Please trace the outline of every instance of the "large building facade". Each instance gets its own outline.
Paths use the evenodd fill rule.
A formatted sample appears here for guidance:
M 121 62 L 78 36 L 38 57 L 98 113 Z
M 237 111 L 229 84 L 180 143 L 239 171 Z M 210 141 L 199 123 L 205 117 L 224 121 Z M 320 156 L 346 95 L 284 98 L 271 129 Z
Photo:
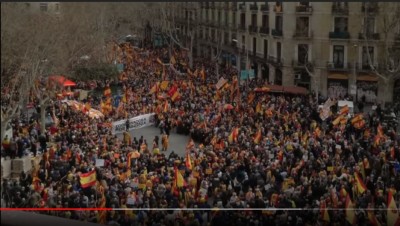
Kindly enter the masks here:
M 185 35 L 190 29 L 195 30 L 196 41 L 194 51 L 198 55 L 214 57 L 219 53 L 220 63 L 233 64 L 240 70 L 253 69 L 258 78 L 263 78 L 273 84 L 302 86 L 320 93 L 325 96 L 338 97 L 343 97 L 348 94 L 358 99 L 364 96 L 367 102 L 390 102 L 393 98 L 393 90 L 400 85 L 399 81 L 385 85 L 384 80 L 371 71 L 370 61 L 377 69 L 386 66 L 383 61 L 386 51 L 385 44 L 399 42 L 400 27 L 399 23 L 389 30 L 384 31 L 383 17 L 396 19 L 387 15 L 396 11 L 389 11 L 400 3 L 372 3 L 352 2 L 252 2 L 199 2 L 197 3 L 174 3 L 180 6 L 171 8 L 170 13 L 177 25 L 177 29 Z M 393 8 L 390 4 L 395 4 Z

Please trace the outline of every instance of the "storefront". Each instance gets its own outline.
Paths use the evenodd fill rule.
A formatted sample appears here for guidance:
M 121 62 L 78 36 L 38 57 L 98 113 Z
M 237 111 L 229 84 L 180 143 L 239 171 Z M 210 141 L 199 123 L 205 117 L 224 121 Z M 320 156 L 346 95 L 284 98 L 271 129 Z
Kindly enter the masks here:
M 361 101 L 364 99 L 366 103 L 375 103 L 377 98 L 378 90 L 378 77 L 374 76 L 375 75 L 363 74 L 359 74 L 357 77 L 357 101 Z
M 398 79 L 394 82 L 393 95 L 393 102 L 395 102 L 400 103 L 400 79 Z
M 333 73 L 332 73 L 328 75 L 327 87 L 327 91 L 328 97 L 339 99 L 343 99 L 348 94 L 349 82 L 348 80 L 349 78 L 347 74 Z

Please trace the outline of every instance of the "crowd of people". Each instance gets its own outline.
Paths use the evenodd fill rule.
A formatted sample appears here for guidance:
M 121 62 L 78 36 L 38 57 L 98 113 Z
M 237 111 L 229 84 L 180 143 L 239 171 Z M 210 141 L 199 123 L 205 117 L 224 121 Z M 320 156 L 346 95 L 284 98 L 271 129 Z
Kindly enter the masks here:
M 91 118 L 81 112 L 67 106 L 59 100 L 54 99 L 54 113 L 60 122 L 40 134 L 40 121 L 23 121 L 17 118 L 12 123 L 14 131 L 13 137 L 2 143 L 2 153 L 21 153 L 28 147 L 33 153 L 42 153 L 42 160 L 32 173 L 22 173 L 18 181 L 4 180 L 2 184 L 2 196 L 8 207 L 60 207 L 161 208 L 182 209 L 161 211 L 142 210 L 108 211 L 48 211 L 50 215 L 104 224 L 127 225 L 242 225 L 351 225 L 349 218 L 359 225 L 387 224 L 388 193 L 392 193 L 396 204 L 400 203 L 399 135 L 391 125 L 381 126 L 382 114 L 378 111 L 357 114 L 346 120 L 347 112 L 339 124 L 334 121 L 342 114 L 341 109 L 334 110 L 326 120 L 321 120 L 317 105 L 336 100 L 320 98 L 320 104 L 314 95 L 295 95 L 253 91 L 268 84 L 260 78 L 242 84 L 238 81 L 236 68 L 227 65 L 217 71 L 214 63 L 205 58 L 194 58 L 193 68 L 188 68 L 189 62 L 187 54 L 184 50 L 176 50 L 173 54 L 175 62 L 167 66 L 159 62 L 169 51 L 165 49 L 132 50 L 130 46 L 120 46 L 114 50 L 125 64 L 125 71 L 118 79 L 107 81 L 94 81 L 78 84 L 82 87 L 89 87 L 94 83 L 105 90 L 109 84 L 117 84 L 122 87 L 124 98 L 120 106 L 107 111 L 102 119 Z M 110 126 L 112 122 L 152 112 L 156 113 L 156 125 L 161 131 L 161 143 L 158 137 L 131 137 L 127 131 L 122 138 L 112 134 Z M 191 136 L 184 156 L 177 155 L 174 150 L 167 156 L 168 138 L 176 132 Z M 95 185 L 83 188 L 79 177 L 94 170 L 97 176 Z M 86 101 L 94 108 L 104 102 L 107 98 L 90 96 Z M 219 211 L 214 208 L 244 209 L 249 208 L 283 208 L 279 209 L 228 211 Z M 173 101 L 168 96 L 168 90 L 178 86 L 179 97 Z M 219 89 L 215 87 L 221 77 L 229 81 Z M 357 127 L 353 120 L 361 117 L 365 124 Z M 104 159 L 104 166 L 96 168 L 96 159 Z M 166 87 L 154 86 L 161 81 L 169 81 Z M 184 69 L 184 73 L 176 72 L 177 65 Z M 352 207 L 357 210 L 350 213 L 344 209 Z M 132 158 L 133 151 L 141 154 Z M 199 208 L 200 210 L 185 210 L 185 208 Z

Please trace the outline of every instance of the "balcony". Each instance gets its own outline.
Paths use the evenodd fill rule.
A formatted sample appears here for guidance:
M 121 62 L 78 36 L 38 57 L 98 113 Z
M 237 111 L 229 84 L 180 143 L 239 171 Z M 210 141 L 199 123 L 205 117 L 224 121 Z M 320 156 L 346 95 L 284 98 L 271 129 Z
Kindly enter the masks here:
M 348 5 L 339 5 L 333 4 L 332 7 L 332 14 L 343 15 L 347 15 L 349 14 L 349 10 Z
M 368 12 L 366 13 L 374 14 L 379 12 L 379 7 L 377 2 L 371 2 L 367 3 L 363 3 L 361 9 L 363 13 Z
M 367 34 L 366 37 L 369 40 L 380 40 L 380 34 L 378 33 L 369 33 L 371 34 Z M 365 38 L 365 34 L 363 33 L 359 33 L 359 38 L 360 40 L 364 40 Z
M 260 34 L 264 35 L 268 35 L 270 31 L 269 32 L 269 27 L 260 27 L 259 32 Z
M 268 61 L 269 63 L 275 65 L 273 66 L 279 67 L 283 65 L 283 59 L 281 58 L 276 57 L 269 55 L 268 57 Z
M 241 31 L 245 32 L 246 30 L 246 26 L 243 24 L 241 24 L 238 26 L 238 30 Z
M 357 63 L 356 64 L 356 68 L 357 72 L 361 72 L 365 73 L 373 71 L 372 70 L 372 69 L 370 65 L 371 64 L 365 63 L 361 63 L 363 64 Z M 379 66 L 377 63 L 373 63 L 374 68 L 377 69 L 378 69 L 378 65 Z
M 275 5 L 274 8 L 274 12 L 277 13 L 283 13 L 283 9 L 281 4 L 280 6 Z
M 258 27 L 254 25 L 249 25 L 248 29 L 249 27 L 249 32 L 252 33 L 257 33 L 258 31 Z
M 351 65 L 352 64 L 348 63 L 347 64 L 343 63 L 327 62 L 327 70 L 331 72 L 349 72 L 351 69 Z
M 293 35 L 293 38 L 300 39 L 307 39 L 312 38 L 313 33 L 312 31 L 308 31 L 308 28 L 307 30 L 306 28 L 307 31 L 302 31 L 296 30 Z
M 232 3 L 231 8 L 232 11 L 237 11 L 238 7 L 238 3 L 236 2 L 232 2 L 231 5 Z
M 274 29 L 272 31 L 272 36 L 277 37 L 282 37 L 283 35 L 283 33 L 281 29 L 280 30 Z
M 300 5 L 298 6 L 296 6 L 296 13 L 303 14 L 312 14 L 313 10 L 312 6 Z
M 329 34 L 329 38 L 332 39 L 350 39 L 350 35 L 349 32 L 330 32 Z
M 306 61 L 292 60 L 292 67 L 296 69 L 304 69 L 307 64 L 307 68 L 311 70 L 312 66 L 313 68 L 313 63 L 308 61 L 304 62 Z
M 269 6 L 266 2 L 266 4 L 262 4 L 260 8 L 260 10 L 264 13 L 268 13 L 269 11 Z
M 210 8 L 210 4 L 208 3 L 207 2 L 204 6 L 204 9 L 209 9 Z
M 246 4 L 244 3 L 240 4 L 239 5 L 239 10 L 243 11 L 244 13 L 246 10 Z
M 253 11 L 258 11 L 258 8 L 257 4 L 251 4 L 250 6 L 250 10 Z

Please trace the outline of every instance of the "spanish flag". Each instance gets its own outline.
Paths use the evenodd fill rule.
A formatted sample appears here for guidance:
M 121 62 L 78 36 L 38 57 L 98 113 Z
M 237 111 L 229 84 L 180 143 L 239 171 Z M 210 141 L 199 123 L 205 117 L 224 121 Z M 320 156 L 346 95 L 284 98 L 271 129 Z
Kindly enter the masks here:
M 343 115 L 339 115 L 333 122 L 332 120 L 332 124 L 335 126 L 339 124 L 340 122 L 344 117 Z
M 366 124 L 364 119 L 361 119 L 361 120 L 355 123 L 354 122 L 354 126 L 353 124 L 354 128 L 358 129 L 362 129 L 365 125 Z
M 112 92 L 109 86 L 110 85 L 107 85 L 104 91 L 104 96 L 106 97 L 110 97 L 112 94 Z
M 175 85 L 173 85 L 168 92 L 168 94 L 171 98 L 175 93 L 176 91 L 177 93 L 178 87 Z
M 250 104 L 254 101 L 255 97 L 255 95 L 253 92 L 249 94 L 248 97 L 248 102 L 247 100 L 248 104 Z
M 339 113 L 340 115 L 344 115 L 349 113 L 349 107 L 346 105 L 341 108 Z
M 34 177 L 32 181 L 33 187 L 35 191 L 39 191 L 41 187 L 40 184 L 41 180 L 37 177 Z
M 256 113 L 262 113 L 262 107 L 260 102 L 258 102 L 256 108 Z
M 178 188 L 181 187 L 187 186 L 186 185 L 186 183 L 182 175 L 178 169 L 176 168 L 178 167 L 174 167 L 175 177 L 175 183 Z
M 238 132 L 239 134 L 239 128 L 234 128 L 228 138 L 228 140 L 230 143 L 235 142 L 237 142 Z
M 162 81 L 160 85 L 161 90 L 166 90 L 169 84 L 169 81 Z
M 361 114 L 357 114 L 356 116 L 352 118 L 351 122 L 353 125 L 357 122 L 363 119 L 363 115 Z
M 159 82 L 157 82 L 151 89 L 149 93 L 150 94 L 152 94 L 158 92 L 159 88 Z
M 314 132 L 314 134 L 318 139 L 321 135 L 321 131 L 319 127 L 317 127 Z
M 323 221 L 330 222 L 330 219 L 327 208 L 325 201 L 321 201 L 320 209 L 321 217 Z
M 181 95 L 180 94 L 178 91 L 176 92 L 175 92 L 171 98 L 172 101 L 174 102 L 179 99 Z
M 205 70 L 204 69 L 204 66 L 200 72 L 201 77 L 204 82 L 206 78 Z
M 393 195 L 392 191 L 389 191 L 388 194 L 388 200 L 387 219 L 387 225 L 390 226 L 400 226 L 400 222 L 399 211 L 396 205 Z
M 99 211 L 98 214 L 98 222 L 101 224 L 106 224 L 107 222 L 107 212 L 105 211 Z M 101 200 L 99 206 L 99 208 L 106 208 L 106 198 L 104 194 L 104 189 L 101 185 L 99 190 L 102 195 Z
M 345 203 L 346 215 L 346 220 L 352 225 L 354 225 L 356 220 L 355 216 L 354 205 L 351 200 L 349 194 L 347 194 Z
M 381 226 L 380 222 L 377 219 L 375 215 L 373 210 L 368 210 L 367 213 L 368 211 L 368 215 L 369 223 L 373 226 Z
M 358 192 L 359 194 L 363 194 L 367 189 L 366 186 L 362 180 L 357 172 L 354 173 L 355 180 L 357 187 Z
M 94 169 L 93 171 L 83 174 L 80 175 L 80 179 L 81 187 L 84 188 L 90 187 L 95 185 L 96 183 L 96 172 Z
M 377 128 L 377 133 L 380 137 L 384 137 L 384 134 L 383 129 L 380 123 Z
M 186 160 L 185 164 L 188 169 L 192 170 L 193 169 L 191 161 L 189 152 L 187 152 L 186 155 Z
M 164 106 L 163 110 L 164 112 L 168 112 L 169 108 L 168 100 L 167 102 L 166 100 Z
M 163 63 L 158 57 L 156 61 L 160 64 L 163 65 Z
M 260 141 L 262 136 L 261 129 L 259 129 L 254 138 L 254 142 L 255 144 L 259 144 Z

